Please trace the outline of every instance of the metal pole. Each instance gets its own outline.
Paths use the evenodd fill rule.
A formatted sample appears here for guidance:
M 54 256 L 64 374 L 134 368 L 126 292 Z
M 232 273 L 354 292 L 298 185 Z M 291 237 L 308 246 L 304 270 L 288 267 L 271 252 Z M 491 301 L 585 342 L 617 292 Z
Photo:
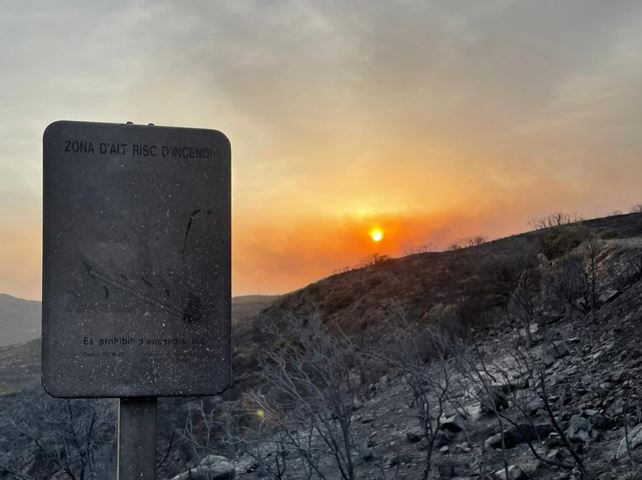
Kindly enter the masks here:
M 141 397 L 139 398 L 123 398 L 119 399 L 118 432 L 118 473 L 117 480 L 156 480 L 156 440 L 157 418 L 157 397 Z

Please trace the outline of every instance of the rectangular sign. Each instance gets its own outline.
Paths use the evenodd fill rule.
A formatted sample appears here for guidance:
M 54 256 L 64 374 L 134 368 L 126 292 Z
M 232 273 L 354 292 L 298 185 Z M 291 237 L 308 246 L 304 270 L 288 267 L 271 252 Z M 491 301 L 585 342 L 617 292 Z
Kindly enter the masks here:
M 214 130 L 62 121 L 49 125 L 43 136 L 44 177 L 42 383 L 47 392 L 56 397 L 120 397 L 210 395 L 222 392 L 229 383 L 231 356 L 231 173 L 229 140 L 221 133 Z

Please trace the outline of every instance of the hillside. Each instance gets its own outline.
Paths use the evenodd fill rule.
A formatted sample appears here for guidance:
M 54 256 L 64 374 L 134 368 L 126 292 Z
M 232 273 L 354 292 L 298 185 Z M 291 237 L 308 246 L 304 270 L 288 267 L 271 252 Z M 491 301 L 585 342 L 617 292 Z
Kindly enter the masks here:
M 9 295 L 0 293 L 0 346 L 29 341 L 40 337 L 41 321 L 41 311 L 40 302 L 16 298 Z
M 258 295 L 247 295 L 243 296 L 237 296 L 232 298 L 232 321 L 233 327 L 258 315 L 262 311 L 267 308 L 277 300 L 280 296 Z
M 241 383 L 250 378 L 265 345 L 274 342 L 272 321 L 289 315 L 305 316 L 318 311 L 327 323 L 338 325 L 344 333 L 357 335 L 364 340 L 373 338 L 377 341 L 386 340 L 385 323 L 392 313 L 402 308 L 407 316 L 417 322 L 429 323 L 454 308 L 465 329 L 480 328 L 488 316 L 492 317 L 494 308 L 502 308 L 520 273 L 521 264 L 539 252 L 541 243 L 555 241 L 556 229 L 536 230 L 489 242 L 479 246 L 450 251 L 421 253 L 391 260 L 327 277 L 295 292 L 282 296 L 258 316 L 238 327 L 233 333 L 235 349 L 235 381 Z M 626 214 L 582 221 L 580 235 L 624 239 L 642 236 L 642 214 Z
M 422 318 L 437 305 L 481 294 L 490 287 L 489 282 L 496 280 L 492 276 L 503 275 L 501 261 L 516 262 L 522 254 L 534 249 L 547 232 L 538 230 L 496 240 L 480 246 L 452 251 L 415 254 L 328 277 L 291 294 L 283 296 L 264 313 L 269 316 L 277 316 L 283 312 L 304 313 L 319 310 L 328 322 L 335 322 L 348 332 L 359 332 L 380 324 L 392 307 L 402 304 L 415 317 Z M 628 214 L 589 220 L 581 223 L 599 236 L 605 233 L 610 237 L 619 238 L 636 237 L 642 235 L 642 214 Z M 483 285 L 478 281 L 483 276 Z
M 605 480 L 639 480 L 642 476 L 642 416 L 642 282 L 638 281 L 621 290 L 613 300 L 600 308 L 595 323 L 573 315 L 543 317 L 534 325 L 533 346 L 528 349 L 519 346 L 520 337 L 514 327 L 505 322 L 498 322 L 471 343 L 471 351 L 483 351 L 487 366 L 498 378 L 488 385 L 472 382 L 469 391 L 455 391 L 453 403 L 447 403 L 440 421 L 443 425 L 434 435 L 431 479 L 471 480 L 480 478 L 497 479 L 506 478 L 503 467 L 506 460 L 510 479 L 575 480 L 586 478 Z M 369 387 L 369 394 L 356 404 L 351 415 L 351 430 L 355 443 L 355 468 L 360 478 L 377 478 L 381 468 L 388 469 L 388 478 L 421 479 L 429 443 L 419 421 L 422 417 L 411 401 L 416 398 L 411 373 L 392 370 Z M 588 473 L 583 477 L 559 436 L 551 425 L 546 408 L 538 392 L 537 378 L 527 372 L 538 364 L 514 364 L 514 354 L 529 352 L 544 361 L 541 366 L 552 411 Z M 239 480 L 257 480 L 263 477 L 252 471 L 257 463 L 252 451 L 229 463 Z M 508 385 L 507 378 L 516 378 L 514 390 L 506 390 L 505 405 L 498 410 L 498 416 L 482 407 L 488 397 L 495 399 L 495 390 Z M 445 362 L 450 381 L 480 371 L 462 368 L 461 358 L 455 357 Z M 642 253 L 642 237 L 635 243 L 618 244 L 639 258 Z M 337 469 L 336 462 L 330 459 L 320 463 L 329 479 Z M 440 366 L 427 370 L 423 381 L 441 377 Z M 301 468 L 291 461 L 289 479 L 303 473 Z M 278 455 L 279 436 L 274 435 L 271 446 L 274 455 Z M 502 450 L 499 417 L 504 422 L 505 446 Z M 628 431 L 630 456 L 624 438 Z M 542 459 L 535 458 L 532 447 Z M 439 411 L 433 402 L 433 414 Z M 546 462 L 558 462 L 562 467 Z
M 35 385 L 39 383 L 40 379 L 40 339 L 28 341 L 30 342 L 0 347 L 0 396 L 18 391 L 27 385 Z
M 291 368 L 283 356 L 277 370 L 240 379 L 239 388 L 263 392 L 255 400 L 268 412 L 289 398 L 301 400 L 302 418 L 291 405 L 286 428 L 296 433 L 286 434 L 276 426 L 269 430 L 272 436 L 230 459 L 210 456 L 200 468 L 225 465 L 241 479 L 262 479 L 260 472 L 290 469 L 282 478 L 298 478 L 314 465 L 328 478 L 339 478 L 339 472 L 354 468 L 355 478 L 423 478 L 427 458 L 431 459 L 430 479 L 562 479 L 637 480 L 642 478 L 642 289 L 642 215 L 634 214 L 597 219 L 550 229 L 534 231 L 471 248 L 442 253 L 426 253 L 398 259 L 329 277 L 278 300 L 246 327 L 243 351 L 237 351 L 238 363 L 248 372 L 276 345 L 304 345 L 304 350 L 290 349 Z M 309 378 L 300 365 L 312 360 L 311 374 L 325 376 L 313 366 L 321 361 L 331 370 L 338 365 L 314 346 L 325 341 L 306 322 L 316 311 L 333 332 L 337 325 L 354 340 L 353 347 L 370 357 L 404 358 L 411 346 L 425 348 L 426 327 L 437 324 L 455 334 L 454 350 L 441 362 L 397 364 L 360 390 L 354 383 L 355 370 L 328 376 L 328 380 L 345 384 L 345 391 L 355 398 L 347 415 L 336 404 L 336 397 L 329 397 L 313 408 L 307 402 L 325 398 L 325 390 L 312 389 L 312 397 L 306 397 Z M 354 462 L 331 454 L 314 459 L 301 455 L 277 461 L 282 449 L 333 449 L 334 442 L 353 450 Z M 351 432 L 349 446 L 324 423 L 324 415 L 332 415 Z M 538 274 L 527 303 L 522 271 Z M 451 390 L 443 405 L 436 402 L 440 377 Z M 393 320 L 401 311 L 407 321 L 400 331 Z M 278 392 L 271 398 L 266 383 Z M 317 408 L 329 409 L 315 419 Z M 252 354 L 247 353 L 249 345 L 258 345 Z M 529 311 L 529 324 L 520 323 Z M 318 435 L 309 434 L 315 422 Z M 296 377 L 304 386 L 290 383 Z M 433 427 L 424 430 L 422 420 Z

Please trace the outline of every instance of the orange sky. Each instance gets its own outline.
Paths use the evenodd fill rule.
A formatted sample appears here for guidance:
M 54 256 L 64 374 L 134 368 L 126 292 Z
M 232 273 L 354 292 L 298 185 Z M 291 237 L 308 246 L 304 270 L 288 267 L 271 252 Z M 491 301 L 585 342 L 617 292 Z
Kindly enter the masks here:
M 107 4 L 66 0 L 52 4 L 26 1 L 0 7 L 0 104 L 4 105 L 0 126 L 0 291 L 28 298 L 40 298 L 41 136 L 46 125 L 57 119 L 147 123 L 212 128 L 225 132 L 233 144 L 233 294 L 287 292 L 377 253 L 399 256 L 411 248 L 430 243 L 440 249 L 463 237 L 480 233 L 492 238 L 527 229 L 530 218 L 560 209 L 595 217 L 640 202 L 642 135 L 642 56 L 642 6 L 639 2 L 478 0 L 443 2 L 366 0 L 351 2 L 293 0 L 220 2 L 111 2 Z M 377 223 L 387 232 L 382 242 L 374 244 L 367 233 Z

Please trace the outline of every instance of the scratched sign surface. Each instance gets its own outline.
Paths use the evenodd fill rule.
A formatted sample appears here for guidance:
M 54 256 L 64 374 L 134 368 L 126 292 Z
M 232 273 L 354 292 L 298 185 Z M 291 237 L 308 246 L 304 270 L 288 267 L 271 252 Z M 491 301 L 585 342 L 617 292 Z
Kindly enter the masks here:
M 44 185 L 42 382 L 48 393 L 60 397 L 110 397 L 208 395 L 220 393 L 228 385 L 230 374 L 230 315 L 231 303 L 230 258 L 231 175 L 229 142 L 223 134 L 214 130 L 77 122 L 55 122 L 46 129 L 43 140 Z

